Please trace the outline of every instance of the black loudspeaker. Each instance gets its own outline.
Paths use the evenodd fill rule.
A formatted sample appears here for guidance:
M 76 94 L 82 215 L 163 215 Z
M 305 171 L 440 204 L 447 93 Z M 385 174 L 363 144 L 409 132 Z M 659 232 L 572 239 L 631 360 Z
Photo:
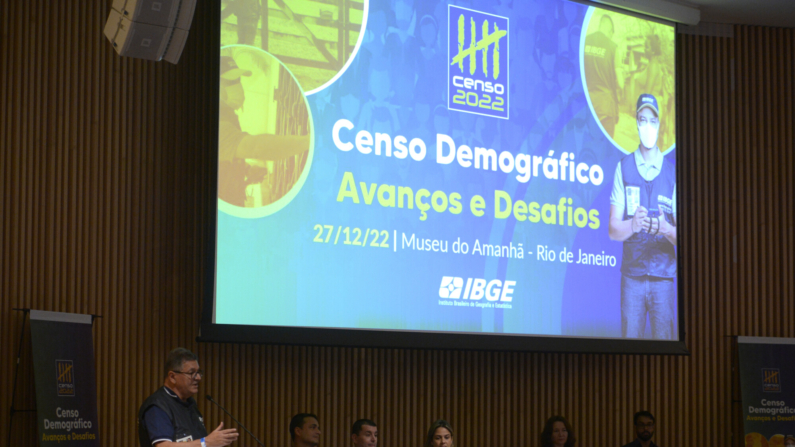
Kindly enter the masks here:
M 104 29 L 104 33 L 119 55 L 157 61 L 164 60 L 177 64 L 187 39 L 195 8 L 196 0 L 113 0 L 112 8 Z

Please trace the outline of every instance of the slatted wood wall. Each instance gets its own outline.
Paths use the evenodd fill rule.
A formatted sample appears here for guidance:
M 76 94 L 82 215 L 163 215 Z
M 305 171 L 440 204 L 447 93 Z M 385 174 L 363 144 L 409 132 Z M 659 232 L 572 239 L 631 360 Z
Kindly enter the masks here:
M 636 409 L 648 408 L 658 416 L 658 443 L 665 446 L 741 445 L 731 432 L 739 424 L 733 396 L 730 334 L 795 337 L 795 306 L 793 157 L 795 30 L 735 26 L 734 38 L 682 36 L 680 149 L 682 206 L 688 209 L 680 233 L 690 248 L 685 257 L 686 328 L 691 357 L 538 354 L 196 344 L 208 215 L 204 206 L 211 198 L 212 100 L 201 93 L 213 88 L 201 55 L 217 51 L 211 38 L 218 14 L 211 2 L 200 2 L 187 47 L 179 66 L 118 58 L 102 35 L 108 2 L 15 0 L 0 2 L 0 279 L 0 443 L 6 440 L 15 355 L 22 318 L 11 307 L 100 314 L 95 330 L 101 438 L 106 446 L 136 446 L 135 418 L 138 404 L 161 383 L 160 366 L 164 353 L 178 344 L 197 351 L 208 374 L 202 390 L 223 403 L 269 445 L 287 446 L 289 416 L 303 410 L 320 414 L 325 447 L 346 447 L 348 429 L 355 418 L 366 416 L 379 421 L 382 446 L 420 446 L 426 426 L 436 417 L 448 418 L 457 429 L 458 446 L 535 445 L 544 419 L 555 412 L 571 418 L 582 446 L 618 446 L 632 438 L 631 415 Z M 18 413 L 12 427 L 12 446 L 36 446 L 34 414 Z M 29 352 L 23 355 L 16 408 L 35 406 Z M 203 402 L 199 403 L 210 424 L 233 423 Z M 244 436 L 237 445 L 255 445 Z

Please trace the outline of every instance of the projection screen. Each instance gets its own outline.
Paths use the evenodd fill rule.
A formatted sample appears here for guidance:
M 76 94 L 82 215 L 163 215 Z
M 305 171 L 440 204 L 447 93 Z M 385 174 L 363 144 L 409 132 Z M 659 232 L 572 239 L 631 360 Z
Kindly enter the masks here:
M 678 275 L 676 159 L 676 37 L 672 24 L 567 0 L 281 0 L 221 0 L 217 201 L 200 340 L 291 344 L 583 352 L 686 353 Z

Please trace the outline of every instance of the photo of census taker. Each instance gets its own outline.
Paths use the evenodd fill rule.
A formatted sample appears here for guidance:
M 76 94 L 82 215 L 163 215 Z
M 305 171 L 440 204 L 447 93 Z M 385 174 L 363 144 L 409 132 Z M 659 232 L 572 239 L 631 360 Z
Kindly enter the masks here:
M 623 243 L 621 266 L 620 301 L 622 336 L 628 338 L 645 338 L 647 317 L 650 323 L 652 339 L 675 340 L 676 302 L 675 278 L 677 269 L 676 254 L 677 232 L 676 209 L 676 187 L 675 166 L 664 157 L 658 146 L 660 128 L 664 119 L 655 96 L 643 92 L 638 98 L 636 104 L 636 126 L 639 143 L 636 151 L 625 156 L 620 160 L 616 168 L 610 202 L 609 235 L 611 239 Z
M 275 58 L 261 50 L 246 46 L 232 46 L 222 49 L 220 83 L 219 130 L 219 162 L 218 195 L 220 200 L 236 207 L 255 208 L 267 206 L 283 197 L 298 183 L 309 159 L 311 139 L 310 117 L 306 101 L 300 88 L 290 73 Z
M 642 92 L 656 96 L 661 113 L 665 116 L 658 133 L 658 146 L 664 154 L 675 145 L 675 38 L 673 28 L 662 24 L 612 12 L 593 9 L 591 16 L 586 16 L 585 35 L 582 44 L 582 64 L 587 94 L 593 114 L 600 124 L 606 136 L 625 153 L 633 152 L 637 146 L 637 135 L 635 121 L 635 101 Z

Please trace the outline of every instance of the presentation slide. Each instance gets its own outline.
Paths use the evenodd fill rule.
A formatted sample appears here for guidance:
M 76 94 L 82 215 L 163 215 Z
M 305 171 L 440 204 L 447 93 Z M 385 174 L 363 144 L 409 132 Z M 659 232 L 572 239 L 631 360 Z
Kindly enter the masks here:
M 675 30 L 671 25 L 565 0 L 222 0 L 221 24 L 217 226 L 212 324 L 227 325 L 546 337 L 679 340 L 677 261 Z

